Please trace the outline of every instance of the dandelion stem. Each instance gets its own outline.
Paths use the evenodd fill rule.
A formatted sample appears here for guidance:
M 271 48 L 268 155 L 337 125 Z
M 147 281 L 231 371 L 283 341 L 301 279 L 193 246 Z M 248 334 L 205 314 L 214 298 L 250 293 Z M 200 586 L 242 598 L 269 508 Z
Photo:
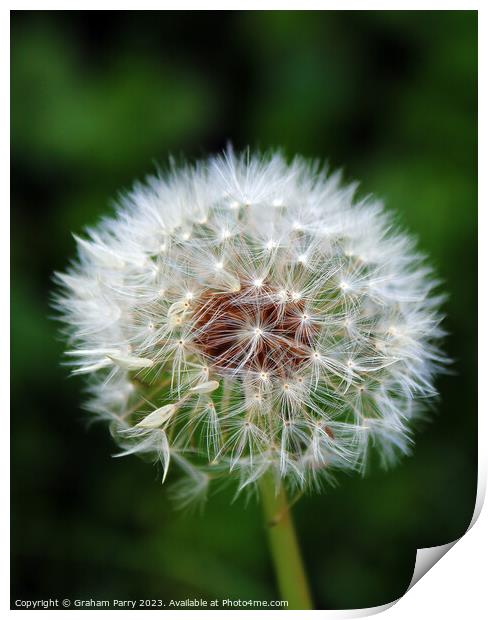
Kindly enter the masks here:
M 277 581 L 282 599 L 288 601 L 289 609 L 312 609 L 312 602 L 301 556 L 295 532 L 289 505 L 285 490 L 281 485 L 277 491 L 273 475 L 267 474 L 260 479 L 260 489 L 266 523 L 267 533 Z

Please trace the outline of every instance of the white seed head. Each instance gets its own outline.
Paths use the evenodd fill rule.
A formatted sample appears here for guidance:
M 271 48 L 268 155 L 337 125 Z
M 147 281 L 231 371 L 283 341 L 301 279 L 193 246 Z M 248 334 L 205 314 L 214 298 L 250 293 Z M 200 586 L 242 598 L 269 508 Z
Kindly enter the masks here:
M 201 497 L 210 480 L 237 477 L 239 489 L 252 485 L 268 470 L 291 486 L 301 487 L 329 479 L 335 470 L 364 470 L 371 448 L 377 449 L 386 465 L 411 447 L 412 424 L 427 398 L 434 395 L 433 377 L 446 361 L 438 345 L 443 334 L 439 309 L 442 299 L 434 290 L 437 284 L 409 236 L 398 231 L 378 200 L 354 200 L 355 186 L 342 186 L 339 175 L 317 174 L 317 168 L 298 157 L 289 165 L 279 153 L 264 157 L 229 153 L 139 184 L 122 199 L 115 217 L 103 221 L 78 241 L 78 258 L 66 274 L 56 274 L 60 289 L 56 301 L 68 333 L 72 371 L 91 375 L 89 409 L 112 424 L 112 432 L 125 454 L 150 453 L 160 458 L 164 478 L 171 462 L 187 477 L 177 494 L 186 501 L 192 494 Z

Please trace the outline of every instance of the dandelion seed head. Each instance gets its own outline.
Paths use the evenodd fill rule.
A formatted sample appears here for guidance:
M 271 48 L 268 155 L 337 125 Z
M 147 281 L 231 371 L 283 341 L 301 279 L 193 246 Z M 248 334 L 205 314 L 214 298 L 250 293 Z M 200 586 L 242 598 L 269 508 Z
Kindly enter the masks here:
M 77 238 L 78 256 L 66 273 L 55 275 L 59 286 L 55 302 L 64 322 L 73 373 L 88 375 L 90 394 L 87 406 L 98 418 L 106 420 L 124 455 L 149 452 L 161 463 L 164 478 L 173 465 L 187 478 L 177 486 L 179 502 L 202 497 L 211 481 L 235 476 L 239 489 L 249 488 L 268 470 L 294 488 L 311 485 L 339 470 L 364 470 L 371 451 L 376 448 L 386 465 L 411 449 L 413 423 L 428 399 L 435 395 L 433 380 L 447 362 L 439 346 L 443 335 L 437 282 L 409 236 L 396 229 L 392 218 L 375 198 L 355 199 L 355 186 L 342 186 L 338 174 L 330 175 L 299 157 L 288 163 L 282 155 L 254 156 L 227 154 L 151 178 L 122 197 L 115 216 Z

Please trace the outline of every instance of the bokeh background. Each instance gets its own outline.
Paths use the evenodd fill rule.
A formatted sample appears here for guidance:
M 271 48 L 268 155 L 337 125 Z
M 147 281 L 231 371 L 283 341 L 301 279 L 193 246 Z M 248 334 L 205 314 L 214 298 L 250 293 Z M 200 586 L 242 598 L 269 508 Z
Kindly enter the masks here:
M 63 269 L 75 250 L 71 232 L 80 232 L 110 210 L 110 199 L 171 154 L 195 157 L 221 150 L 230 139 L 236 148 L 282 146 L 286 152 L 327 159 L 333 168 L 343 166 L 346 179 L 361 179 L 361 192 L 379 194 L 418 238 L 421 249 L 429 253 L 450 297 L 446 305 L 447 351 L 454 360 L 453 374 L 439 379 L 440 401 L 432 422 L 418 432 L 415 454 L 387 473 L 373 465 L 365 479 L 343 476 L 337 489 L 301 499 L 293 511 L 316 603 L 319 608 L 366 607 L 385 603 L 403 594 L 410 580 L 417 548 L 446 543 L 462 535 L 471 520 L 476 492 L 476 282 L 477 12 L 81 12 L 15 12 L 11 14 L 12 205 L 11 222 L 12 415 L 11 474 L 12 598 L 205 598 L 278 599 L 258 504 L 232 500 L 232 490 L 213 496 L 202 514 L 175 513 L 153 467 L 135 458 L 112 460 L 115 449 L 105 427 L 87 425 L 82 406 L 82 382 L 71 378 L 60 364 L 63 349 L 49 304 L 52 271 Z

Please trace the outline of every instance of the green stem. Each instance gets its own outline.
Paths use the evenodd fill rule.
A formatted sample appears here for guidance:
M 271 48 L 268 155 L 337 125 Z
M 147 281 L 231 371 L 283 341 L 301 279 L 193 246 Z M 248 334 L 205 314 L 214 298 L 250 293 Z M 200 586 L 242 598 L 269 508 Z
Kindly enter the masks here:
M 287 600 L 289 609 L 304 610 L 313 609 L 311 598 L 302 560 L 285 491 L 281 485 L 277 491 L 274 479 L 271 474 L 265 474 L 260 481 L 260 489 L 266 523 L 267 533 L 277 581 L 282 599 Z

